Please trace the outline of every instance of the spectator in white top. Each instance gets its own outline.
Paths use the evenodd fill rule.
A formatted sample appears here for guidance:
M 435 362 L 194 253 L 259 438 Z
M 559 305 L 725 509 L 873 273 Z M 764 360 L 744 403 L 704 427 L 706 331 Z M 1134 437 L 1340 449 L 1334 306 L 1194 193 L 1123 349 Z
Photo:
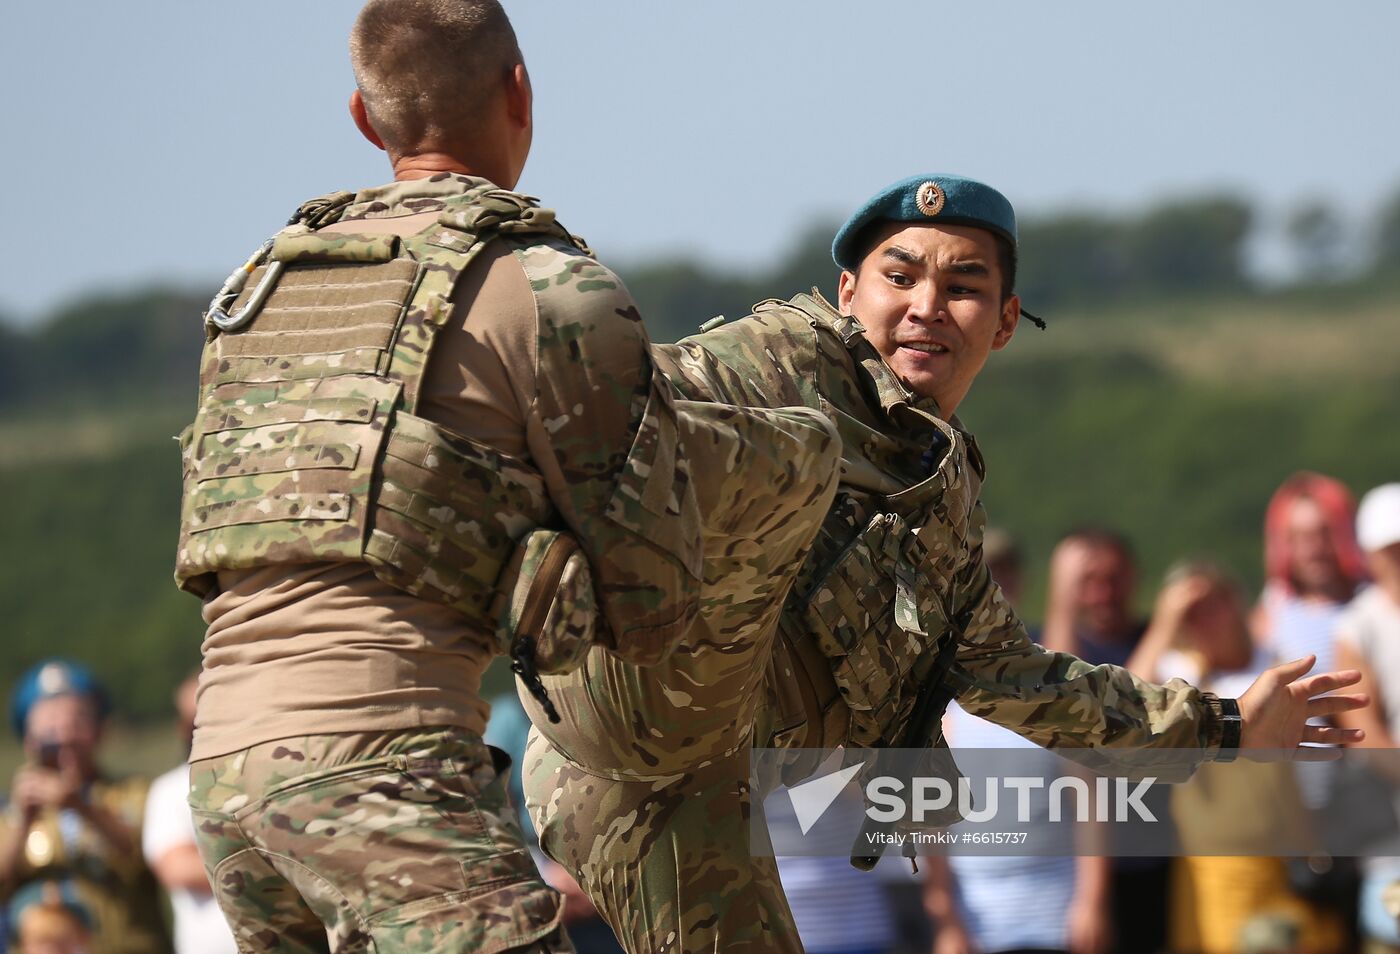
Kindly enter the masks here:
M 1390 483 L 1373 489 L 1362 499 L 1357 518 L 1357 536 L 1374 582 L 1351 602 L 1338 621 L 1336 655 L 1338 665 L 1359 670 L 1363 678 L 1354 690 L 1371 696 L 1371 707 L 1337 716 L 1343 726 L 1365 729 L 1366 736 L 1359 746 L 1380 749 L 1395 749 L 1400 741 L 1400 483 Z M 1382 899 L 1387 886 L 1400 879 L 1400 858 L 1371 858 L 1364 862 L 1360 904 L 1360 928 L 1374 951 L 1400 952 L 1400 933 L 1395 916 L 1387 912 Z
M 141 846 L 147 863 L 169 895 L 174 919 L 175 947 L 177 954 L 237 954 L 237 947 L 231 932 L 216 904 L 201 860 L 196 848 L 194 823 L 187 801 L 190 786 L 188 763 L 183 763 L 153 781 L 147 798 Z M 181 728 L 187 747 L 192 736 L 198 675 L 194 673 L 176 689 L 175 700 Z

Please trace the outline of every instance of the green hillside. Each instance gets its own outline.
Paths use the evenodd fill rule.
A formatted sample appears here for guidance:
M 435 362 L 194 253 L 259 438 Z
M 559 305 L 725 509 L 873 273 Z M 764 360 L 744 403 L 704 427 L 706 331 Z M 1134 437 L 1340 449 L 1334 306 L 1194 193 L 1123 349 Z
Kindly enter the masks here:
M 1337 475 L 1357 491 L 1400 476 L 1395 423 L 1400 393 L 1400 282 L 1376 276 L 1302 292 L 1258 293 L 1235 274 L 1200 278 L 1185 296 L 1144 280 L 1114 287 L 1095 305 L 1092 290 L 1036 277 L 1049 332 L 1025 325 L 1008 351 L 995 355 L 961 415 L 977 436 L 992 469 L 985 495 L 993 520 L 1023 536 L 1033 563 L 1042 563 L 1057 533 L 1082 522 L 1111 525 L 1127 530 L 1143 556 L 1147 581 L 1182 554 L 1214 554 L 1257 584 L 1260 522 L 1269 493 L 1289 472 L 1306 467 Z M 201 296 L 154 290 L 78 303 L 26 333 L 0 327 L 0 499 L 8 504 L 0 595 L 0 684 L 41 656 L 62 652 L 87 660 L 113 685 L 122 710 L 139 719 L 166 714 L 169 688 L 197 659 L 202 628 L 197 601 L 173 588 L 171 572 L 178 508 L 178 461 L 172 436 L 193 410 Z M 804 238 L 785 261 L 765 275 L 735 276 L 682 264 L 622 268 L 658 339 L 673 339 L 720 311 L 737 318 L 754 299 L 792 293 L 834 279 L 824 249 L 828 228 Z

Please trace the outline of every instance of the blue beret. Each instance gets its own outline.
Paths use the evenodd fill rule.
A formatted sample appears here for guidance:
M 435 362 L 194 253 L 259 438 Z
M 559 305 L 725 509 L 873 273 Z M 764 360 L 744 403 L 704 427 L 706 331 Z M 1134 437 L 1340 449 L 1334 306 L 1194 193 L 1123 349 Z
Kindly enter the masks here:
M 50 659 L 36 664 L 17 682 L 11 704 L 12 725 L 17 735 L 23 737 L 28 714 L 35 703 L 41 700 L 62 695 L 87 695 L 96 703 L 99 717 L 105 717 L 110 705 L 106 691 L 87 668 L 79 664 L 60 659 Z
M 28 909 L 37 906 L 62 908 L 86 931 L 91 932 L 94 928 L 94 920 L 89 910 L 78 898 L 73 883 L 69 881 L 38 880 L 30 882 L 17 890 L 8 904 L 8 922 L 12 941 L 18 940 L 21 920 Z
M 894 183 L 881 190 L 852 215 L 836 234 L 831 252 L 837 265 L 845 270 L 855 270 L 865 250 L 859 246 L 860 236 L 867 226 L 880 221 L 971 226 L 985 229 L 1008 239 L 1014 247 L 1017 241 L 1017 228 L 1014 210 L 1005 196 L 988 185 L 956 175 L 934 173 L 913 176 Z

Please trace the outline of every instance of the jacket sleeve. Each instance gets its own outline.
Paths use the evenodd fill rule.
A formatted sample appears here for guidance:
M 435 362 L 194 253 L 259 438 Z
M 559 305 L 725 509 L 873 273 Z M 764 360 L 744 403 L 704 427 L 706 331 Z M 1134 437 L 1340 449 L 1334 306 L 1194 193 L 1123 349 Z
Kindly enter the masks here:
M 987 569 L 981 546 L 986 515 L 979 501 L 973 511 L 965 565 L 961 571 L 953 617 L 961 631 L 952 677 L 959 687 L 958 702 L 968 712 L 999 724 L 1044 747 L 1110 749 L 1127 753 L 1137 749 L 1191 750 L 1197 758 L 1212 758 L 1219 749 L 1220 725 L 1209 712 L 1200 691 L 1177 678 L 1161 686 L 1141 680 L 1120 666 L 1090 664 L 1069 654 L 1049 651 L 1034 643 Z
M 551 498 L 587 556 L 614 651 L 643 666 L 661 659 L 671 650 L 697 614 L 703 553 L 698 508 L 669 386 L 654 368 L 642 319 L 621 280 L 597 262 L 562 243 L 546 243 L 517 250 L 535 296 L 537 339 L 533 402 L 527 412 L 530 452 L 543 474 Z

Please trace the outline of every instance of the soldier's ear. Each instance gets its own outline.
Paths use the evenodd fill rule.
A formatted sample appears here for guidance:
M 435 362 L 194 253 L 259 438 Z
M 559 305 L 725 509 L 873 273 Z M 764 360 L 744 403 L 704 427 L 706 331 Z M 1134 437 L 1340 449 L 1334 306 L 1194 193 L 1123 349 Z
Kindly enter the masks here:
M 1005 347 L 1011 340 L 1020 318 L 1020 304 L 1018 296 L 1012 295 L 1003 302 L 998 328 L 993 340 L 992 349 L 999 350 Z
M 852 315 L 851 304 L 855 291 L 856 281 L 856 274 L 849 270 L 842 270 L 838 280 L 838 311 L 844 316 Z
M 381 151 L 386 149 L 384 142 L 372 126 L 360 91 L 357 87 L 352 93 L 349 102 L 349 110 L 355 124 L 364 137 Z
M 525 128 L 532 123 L 532 89 L 527 71 L 523 64 L 516 64 L 507 75 L 505 83 L 505 92 L 507 113 L 512 123 L 518 128 Z

